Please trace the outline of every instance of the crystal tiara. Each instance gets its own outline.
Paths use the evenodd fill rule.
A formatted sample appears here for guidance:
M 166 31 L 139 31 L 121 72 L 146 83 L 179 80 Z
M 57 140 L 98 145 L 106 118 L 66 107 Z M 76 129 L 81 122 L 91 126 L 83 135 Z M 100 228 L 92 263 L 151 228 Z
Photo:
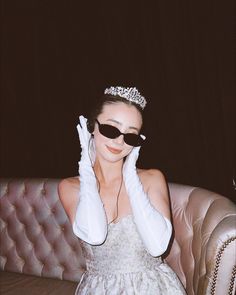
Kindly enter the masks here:
M 138 104 L 143 110 L 146 105 L 147 101 L 146 100 L 139 92 L 136 87 L 123 87 L 119 86 L 113 87 L 107 88 L 105 89 L 104 94 L 117 95 L 128 100 L 137 104 Z

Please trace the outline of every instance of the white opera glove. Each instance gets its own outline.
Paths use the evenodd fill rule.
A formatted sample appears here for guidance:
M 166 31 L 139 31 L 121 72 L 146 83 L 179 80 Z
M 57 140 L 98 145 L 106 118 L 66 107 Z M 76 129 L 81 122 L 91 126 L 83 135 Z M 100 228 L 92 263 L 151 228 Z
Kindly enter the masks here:
M 143 187 L 136 170 L 136 163 L 139 153 L 140 147 L 134 147 L 130 154 L 126 158 L 123 168 L 123 177 L 126 189 L 128 194 L 132 209 L 135 224 L 144 244 L 147 251 L 154 257 L 162 255 L 166 250 L 168 246 L 171 236 L 172 232 L 172 226 L 170 221 L 165 217 L 156 209 L 151 205 L 148 195 L 144 191 Z
M 93 139 L 88 131 L 87 126 L 87 119 L 80 115 L 80 124 L 77 125 L 81 147 L 81 158 L 79 162 L 79 173 L 80 181 L 79 196 L 79 200 L 78 205 L 76 211 L 75 219 L 73 223 L 73 230 L 76 236 L 88 243 L 93 245 L 97 245 L 102 244 L 105 240 L 107 233 L 107 220 L 106 215 L 103 204 L 100 197 L 97 186 L 97 182 L 94 171 L 92 166 L 95 159 L 94 149 L 91 152 L 91 142 Z

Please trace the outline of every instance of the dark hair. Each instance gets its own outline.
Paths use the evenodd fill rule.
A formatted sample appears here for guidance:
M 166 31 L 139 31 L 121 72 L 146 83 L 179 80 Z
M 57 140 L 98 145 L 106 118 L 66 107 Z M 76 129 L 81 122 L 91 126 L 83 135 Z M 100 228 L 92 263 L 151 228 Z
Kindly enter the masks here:
M 95 106 L 91 112 L 88 119 L 88 129 L 91 134 L 94 131 L 95 121 L 97 118 L 99 114 L 101 114 L 105 105 L 114 104 L 120 102 L 122 102 L 128 105 L 131 105 L 135 107 L 140 113 L 142 117 L 143 113 L 143 109 L 137 104 L 133 102 L 121 97 L 117 95 L 112 95 L 104 94 L 97 102 Z

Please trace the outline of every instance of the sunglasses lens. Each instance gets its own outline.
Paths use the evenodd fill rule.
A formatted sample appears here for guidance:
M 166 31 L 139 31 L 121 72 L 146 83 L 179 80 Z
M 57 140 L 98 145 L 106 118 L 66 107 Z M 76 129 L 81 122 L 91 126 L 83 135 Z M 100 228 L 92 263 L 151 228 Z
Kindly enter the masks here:
M 126 143 L 127 144 L 133 146 L 139 146 L 141 145 L 143 141 L 141 137 L 139 135 L 135 134 L 125 134 L 124 136 L 124 140 Z
M 111 126 L 112 125 L 101 124 L 99 127 L 99 129 L 100 133 L 106 137 L 107 137 L 111 139 L 113 139 L 119 136 L 120 134 L 119 130 L 115 127 Z

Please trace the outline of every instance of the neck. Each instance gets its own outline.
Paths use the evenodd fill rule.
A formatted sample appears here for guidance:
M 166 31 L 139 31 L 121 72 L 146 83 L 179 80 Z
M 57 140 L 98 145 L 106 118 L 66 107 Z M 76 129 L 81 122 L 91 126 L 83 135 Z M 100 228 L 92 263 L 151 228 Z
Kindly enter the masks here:
M 100 183 L 107 184 L 111 183 L 111 182 L 119 179 L 120 180 L 122 176 L 122 174 L 123 160 L 113 163 L 105 161 L 101 159 L 96 159 L 95 163 L 94 164 L 94 170 L 98 179 Z

